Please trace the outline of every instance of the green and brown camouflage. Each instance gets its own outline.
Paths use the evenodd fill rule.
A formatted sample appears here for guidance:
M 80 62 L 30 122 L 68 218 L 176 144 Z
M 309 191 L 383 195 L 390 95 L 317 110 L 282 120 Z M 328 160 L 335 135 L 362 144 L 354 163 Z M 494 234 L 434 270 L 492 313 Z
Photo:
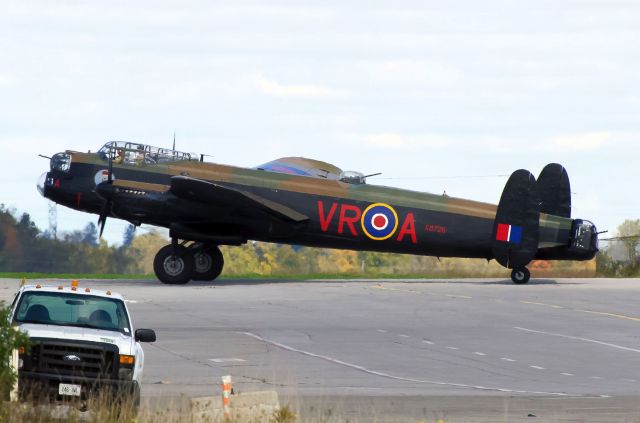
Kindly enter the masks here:
M 518 251 L 527 249 L 519 244 L 535 245 L 526 252 L 527 262 L 534 258 L 587 260 L 597 252 L 597 233 L 591 223 L 569 218 L 564 194 L 568 194 L 568 178 L 562 166 L 554 165 L 548 175 L 564 175 L 543 178 L 546 185 L 539 190 L 549 199 L 536 200 L 535 178 L 527 173 L 532 182 L 513 176 L 505 189 L 501 203 L 497 205 L 446 196 L 376 185 L 367 184 L 364 176 L 356 172 L 344 172 L 336 166 L 320 161 L 296 157 L 281 158 L 254 168 L 244 168 L 205 162 L 203 156 L 128 142 L 109 142 L 95 154 L 67 151 L 51 157 L 51 170 L 42 176 L 39 186 L 42 195 L 70 208 L 100 215 L 101 227 L 108 216 L 123 219 L 137 225 L 150 224 L 168 228 L 173 239 L 193 241 L 201 245 L 239 244 L 252 240 L 322 247 L 379 251 L 437 256 L 495 258 L 507 267 L 514 268 Z M 513 197 L 517 191 L 528 198 Z M 559 213 L 541 213 L 541 209 L 555 211 Z M 576 242 L 578 231 L 584 236 Z

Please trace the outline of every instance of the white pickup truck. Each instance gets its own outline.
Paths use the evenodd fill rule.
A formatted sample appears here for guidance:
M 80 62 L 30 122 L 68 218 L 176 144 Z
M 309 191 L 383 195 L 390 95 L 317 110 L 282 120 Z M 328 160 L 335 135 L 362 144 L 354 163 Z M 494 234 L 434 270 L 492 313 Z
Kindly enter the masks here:
M 116 293 L 80 287 L 74 282 L 71 286 L 55 286 L 29 285 L 21 287 L 13 300 L 11 317 L 12 324 L 28 334 L 32 343 L 29 349 L 20 348 L 18 369 L 19 393 L 22 398 L 34 397 L 56 401 L 78 400 L 85 405 L 88 399 L 100 393 L 117 394 L 117 398 L 129 400 L 135 406 L 139 405 L 141 381 L 145 354 L 139 342 L 156 342 L 155 332 L 150 329 L 134 329 L 123 297 Z

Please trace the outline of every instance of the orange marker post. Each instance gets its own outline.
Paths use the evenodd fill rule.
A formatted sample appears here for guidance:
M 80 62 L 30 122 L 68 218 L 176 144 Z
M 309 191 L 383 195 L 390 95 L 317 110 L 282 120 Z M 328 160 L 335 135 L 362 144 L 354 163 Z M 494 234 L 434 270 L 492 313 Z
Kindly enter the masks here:
M 225 419 L 230 419 L 230 397 L 232 389 L 232 381 L 230 375 L 222 376 L 222 387 L 223 395 L 222 393 L 223 411 Z

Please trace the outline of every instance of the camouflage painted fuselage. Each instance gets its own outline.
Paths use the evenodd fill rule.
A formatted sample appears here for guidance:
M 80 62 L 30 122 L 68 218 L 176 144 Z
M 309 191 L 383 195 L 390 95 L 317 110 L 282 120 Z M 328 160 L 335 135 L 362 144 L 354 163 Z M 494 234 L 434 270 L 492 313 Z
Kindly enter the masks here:
M 250 240 L 345 249 L 378 251 L 438 256 L 492 258 L 492 245 L 494 238 L 495 205 L 438 195 L 375 185 L 346 183 L 339 180 L 289 174 L 192 161 L 174 161 L 169 163 L 113 164 L 112 204 L 108 216 L 127 220 L 136 224 L 149 224 L 169 228 L 180 238 L 189 239 L 188 234 L 219 244 L 237 244 Z M 73 209 L 99 214 L 105 205 L 105 196 L 95 189 L 105 179 L 100 179 L 108 167 L 108 160 L 94 153 L 67 152 L 72 157 L 68 171 L 52 170 L 46 175 L 43 196 Z M 171 178 L 177 174 L 250 193 L 290 209 L 308 218 L 295 223 L 289 223 L 249 208 L 210 199 L 203 201 L 176 196 L 171 189 Z M 543 214 L 540 218 L 540 230 L 538 258 L 555 259 L 591 259 L 593 254 L 571 252 L 568 248 L 573 219 Z

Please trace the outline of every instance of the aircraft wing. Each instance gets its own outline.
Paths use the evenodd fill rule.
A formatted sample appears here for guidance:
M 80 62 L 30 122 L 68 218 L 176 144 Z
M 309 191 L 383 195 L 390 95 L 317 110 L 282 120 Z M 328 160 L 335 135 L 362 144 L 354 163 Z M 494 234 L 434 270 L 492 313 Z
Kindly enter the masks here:
M 213 204 L 218 206 L 233 207 L 241 208 L 246 211 L 251 210 L 261 211 L 281 221 L 295 223 L 302 223 L 309 219 L 307 216 L 279 203 L 270 200 L 250 192 L 235 188 L 224 186 L 199 179 L 183 176 L 173 176 L 171 180 L 170 192 L 178 197 L 198 202 Z

